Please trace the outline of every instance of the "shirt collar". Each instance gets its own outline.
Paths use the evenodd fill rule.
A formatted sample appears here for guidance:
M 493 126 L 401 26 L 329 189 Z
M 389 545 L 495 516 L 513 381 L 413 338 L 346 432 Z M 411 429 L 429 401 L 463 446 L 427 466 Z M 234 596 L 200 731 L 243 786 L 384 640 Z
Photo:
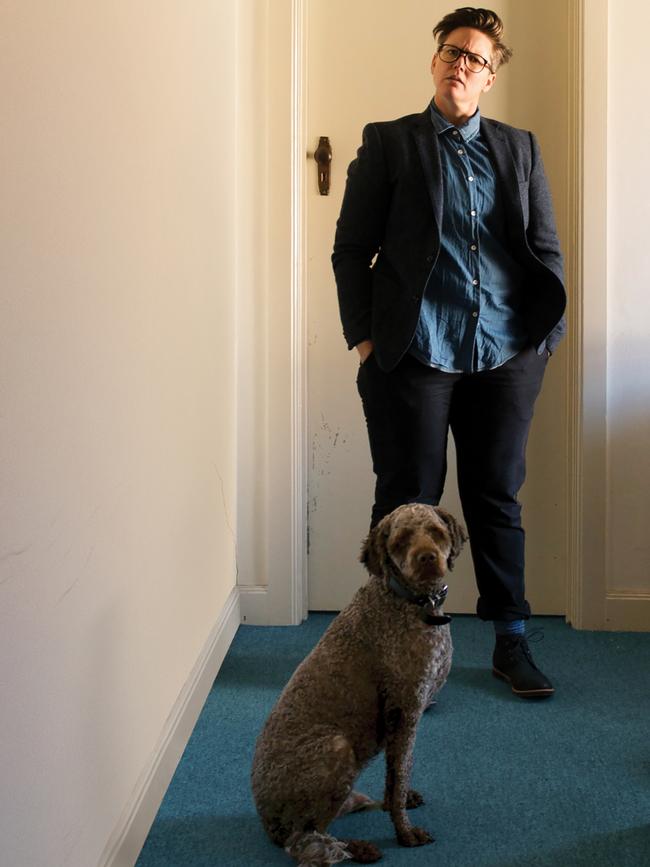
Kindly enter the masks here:
M 435 132 L 439 135 L 446 132 L 451 129 L 457 129 L 465 142 L 469 142 L 479 134 L 481 115 L 478 107 L 473 116 L 460 127 L 456 127 L 444 117 L 435 104 L 435 102 L 432 98 L 430 105 L 430 113 Z

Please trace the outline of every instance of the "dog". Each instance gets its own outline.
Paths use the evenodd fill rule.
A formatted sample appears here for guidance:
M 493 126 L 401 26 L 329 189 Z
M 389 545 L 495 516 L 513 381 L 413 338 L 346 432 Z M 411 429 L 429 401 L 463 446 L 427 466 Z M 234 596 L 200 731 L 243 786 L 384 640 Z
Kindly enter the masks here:
M 370 864 L 382 856 L 377 846 L 364 840 L 338 840 L 326 832 L 333 818 L 348 812 L 378 805 L 389 811 L 400 845 L 419 846 L 434 841 L 427 831 L 412 825 L 406 811 L 423 803 L 422 796 L 408 788 L 418 721 L 447 679 L 453 654 L 448 617 L 441 611 L 447 589 L 444 580 L 468 537 L 462 525 L 444 509 L 417 503 L 399 506 L 374 527 L 362 546 L 361 561 L 370 573 L 370 580 L 357 591 L 350 604 L 335 618 L 313 650 L 297 668 L 274 707 L 256 743 L 251 780 L 256 807 L 268 836 L 304 867 L 321 867 L 347 860 Z M 353 789 L 353 783 L 367 762 L 384 750 L 386 758 L 385 792 L 381 805 Z

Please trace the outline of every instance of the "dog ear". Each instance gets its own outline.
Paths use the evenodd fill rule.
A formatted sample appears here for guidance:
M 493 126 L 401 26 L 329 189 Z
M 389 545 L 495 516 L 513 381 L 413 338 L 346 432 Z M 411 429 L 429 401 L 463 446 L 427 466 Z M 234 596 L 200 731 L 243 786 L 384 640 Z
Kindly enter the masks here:
M 384 565 L 387 554 L 386 545 L 386 539 L 388 535 L 388 524 L 385 517 L 375 527 L 370 530 L 369 534 L 362 545 L 360 560 L 370 574 L 380 577 L 384 575 Z
M 445 510 L 436 506 L 434 510 L 447 526 L 451 539 L 451 550 L 448 559 L 448 569 L 452 570 L 456 559 L 460 553 L 464 544 L 468 539 L 466 531 L 464 527 L 455 517 Z

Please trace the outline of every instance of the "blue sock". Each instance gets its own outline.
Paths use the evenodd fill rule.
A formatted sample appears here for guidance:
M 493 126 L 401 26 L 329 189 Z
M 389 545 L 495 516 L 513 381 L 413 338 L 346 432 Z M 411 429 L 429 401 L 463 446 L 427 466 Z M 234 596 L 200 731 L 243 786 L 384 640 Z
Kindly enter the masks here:
M 496 635 L 525 635 L 525 620 L 520 620 L 504 621 L 498 620 L 493 621 Z

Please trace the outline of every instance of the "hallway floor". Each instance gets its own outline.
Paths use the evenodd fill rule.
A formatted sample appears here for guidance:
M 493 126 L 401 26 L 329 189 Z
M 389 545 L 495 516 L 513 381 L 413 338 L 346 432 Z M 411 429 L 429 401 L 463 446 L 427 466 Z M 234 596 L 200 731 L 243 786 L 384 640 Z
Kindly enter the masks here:
M 650 762 L 648 727 L 650 716 L 650 634 L 577 632 L 558 618 L 535 618 L 530 627 L 543 627 L 545 640 L 532 646 L 535 657 L 558 690 L 551 700 L 529 702 L 517 698 L 490 673 L 492 629 L 474 617 L 458 616 L 453 619 L 454 665 L 436 707 L 423 716 L 416 743 L 413 783 L 427 801 L 417 812 L 417 822 L 435 834 L 436 842 L 425 849 L 404 849 L 396 843 L 388 816 L 381 812 L 351 815 L 335 821 L 331 830 L 341 836 L 367 838 L 382 847 L 384 864 L 399 867 L 435 863 L 436 867 L 642 867 L 650 864 Z M 248 781 L 255 739 L 284 684 L 333 618 L 328 614 L 313 614 L 299 627 L 240 627 L 208 698 L 137 863 L 137 867 L 290 867 L 292 860 L 266 838 L 255 811 Z M 382 796 L 384 759 L 378 758 L 364 771 L 359 787 L 375 798 Z

